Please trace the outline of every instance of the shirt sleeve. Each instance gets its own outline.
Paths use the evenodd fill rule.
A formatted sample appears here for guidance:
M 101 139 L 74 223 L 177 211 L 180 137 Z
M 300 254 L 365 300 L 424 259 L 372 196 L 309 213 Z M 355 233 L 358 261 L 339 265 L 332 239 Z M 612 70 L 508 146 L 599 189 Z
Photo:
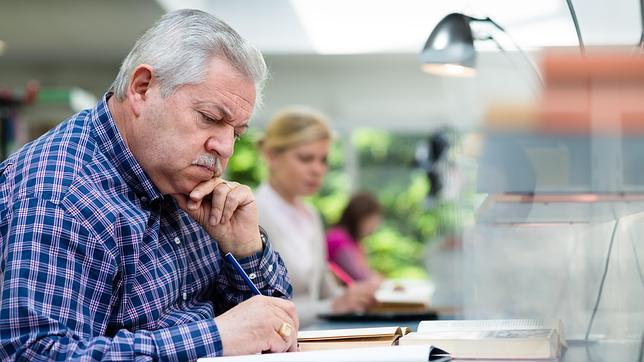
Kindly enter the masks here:
M 238 260 L 240 264 L 246 273 L 263 295 L 278 297 L 286 299 L 291 299 L 293 295 L 293 290 L 288 276 L 286 267 L 283 261 L 277 252 L 273 248 L 269 240 L 264 243 L 263 250 L 257 253 Z M 215 283 L 216 295 L 213 301 L 219 314 L 253 296 L 253 292 L 236 270 L 236 269 L 222 258 L 221 260 L 223 273 L 218 276 L 219 280 Z
M 6 213 L 0 224 L 0 242 L 3 272 L 0 276 L 0 360 L 171 360 L 191 360 L 203 356 L 221 354 L 222 346 L 214 320 L 208 319 L 153 331 L 120 329 L 106 335 L 112 305 L 115 301 L 114 285 L 118 279 L 119 268 L 116 259 L 88 226 L 91 220 L 78 221 L 57 204 L 35 199 L 18 200 Z

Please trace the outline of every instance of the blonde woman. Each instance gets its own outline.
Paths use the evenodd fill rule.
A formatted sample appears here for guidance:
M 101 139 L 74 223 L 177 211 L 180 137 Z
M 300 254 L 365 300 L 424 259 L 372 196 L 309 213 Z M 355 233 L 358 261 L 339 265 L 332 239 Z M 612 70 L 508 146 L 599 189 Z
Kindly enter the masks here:
M 323 224 L 317 211 L 301 199 L 318 192 L 328 168 L 327 161 L 332 134 L 324 117 L 317 112 L 304 108 L 288 108 L 279 113 L 269 122 L 264 136 L 259 145 L 269 170 L 268 181 L 260 185 L 256 193 L 260 224 L 266 229 L 272 240 L 272 244 L 282 257 L 288 269 L 294 291 L 294 299 L 301 325 L 311 324 L 319 313 L 342 313 L 363 311 L 374 302 L 373 296 L 378 283 L 369 281 L 354 283 L 345 289 L 338 284 L 328 269 L 326 261 L 327 255 Z

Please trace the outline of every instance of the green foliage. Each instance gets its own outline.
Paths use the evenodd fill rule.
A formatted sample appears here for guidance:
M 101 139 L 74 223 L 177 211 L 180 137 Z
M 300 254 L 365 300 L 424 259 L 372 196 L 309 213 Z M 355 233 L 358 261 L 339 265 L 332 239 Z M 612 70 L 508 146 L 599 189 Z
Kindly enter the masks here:
M 390 278 L 422 278 L 426 277 L 426 272 L 418 265 L 421 261 L 422 249 L 423 245 L 410 238 L 403 235 L 397 230 L 397 226 L 385 225 L 377 232 L 366 238 L 363 242 L 363 244 L 367 252 L 371 267 Z
M 441 234 L 458 227 L 457 206 L 452 203 L 440 202 L 428 209 L 425 202 L 430 186 L 424 171 L 415 169 L 412 164 L 416 144 L 422 137 L 418 135 L 400 135 L 382 131 L 366 130 L 357 130 L 352 134 L 351 141 L 358 153 L 358 160 L 360 165 L 359 180 L 354 189 L 370 190 L 377 196 L 383 207 L 384 224 L 377 232 L 365 239 L 363 244 L 372 267 L 388 277 L 395 278 L 423 278 L 428 277 L 422 265 L 423 249 L 426 243 Z M 318 208 L 327 226 L 333 225 L 339 218 L 347 202 L 351 192 L 351 181 L 344 169 L 344 160 L 341 143 L 334 142 L 329 157 L 329 171 L 319 192 L 309 200 Z M 266 176 L 266 170 L 254 144 L 259 132 L 252 130 L 237 142 L 234 155 L 229 162 L 227 177 L 255 188 Z
M 229 179 L 249 186 L 253 188 L 257 187 L 261 181 L 266 177 L 267 173 L 266 168 L 261 161 L 261 155 L 256 146 L 256 143 L 261 133 L 255 129 L 248 129 L 250 130 L 236 142 L 233 156 L 230 158 L 226 172 Z
M 310 200 L 320 212 L 327 227 L 336 223 L 339 219 L 343 210 L 347 203 L 351 192 L 350 186 L 351 184 L 348 175 L 343 171 L 344 159 L 340 142 L 334 142 L 331 147 L 328 159 L 329 165 L 329 169 L 322 186 L 319 192 L 310 198 Z

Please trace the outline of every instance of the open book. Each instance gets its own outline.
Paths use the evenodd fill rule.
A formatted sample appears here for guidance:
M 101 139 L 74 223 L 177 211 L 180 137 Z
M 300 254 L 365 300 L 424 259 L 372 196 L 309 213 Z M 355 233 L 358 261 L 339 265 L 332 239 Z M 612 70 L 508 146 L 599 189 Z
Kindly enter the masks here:
M 562 347 L 566 347 L 561 320 L 542 320 L 520 319 L 518 320 L 464 320 L 442 321 L 424 321 L 420 323 L 416 332 L 409 333 L 399 339 L 399 345 L 430 344 L 447 351 L 456 359 L 478 358 L 501 359 L 555 359 L 562 355 Z
M 428 311 L 431 303 L 431 296 L 434 291 L 434 287 L 432 283 L 424 280 L 384 280 L 375 294 L 376 304 L 368 310 L 369 313 L 385 313 L 389 312 L 406 313 L 420 313 Z
M 378 346 L 389 346 L 397 344 L 399 338 L 410 332 L 409 328 L 393 327 L 380 327 L 376 328 L 337 329 L 329 330 L 298 331 L 298 343 L 301 351 L 328 349 L 348 348 Z
M 384 280 L 375 294 L 376 303 L 364 312 L 356 313 L 357 312 L 339 314 L 333 313 L 326 313 L 318 315 L 318 317 L 331 321 L 357 322 L 362 321 L 380 321 L 429 320 L 438 318 L 438 311 L 430 307 L 431 303 L 431 296 L 434 290 L 434 286 L 430 281 L 419 280 L 394 279 L 394 280 Z

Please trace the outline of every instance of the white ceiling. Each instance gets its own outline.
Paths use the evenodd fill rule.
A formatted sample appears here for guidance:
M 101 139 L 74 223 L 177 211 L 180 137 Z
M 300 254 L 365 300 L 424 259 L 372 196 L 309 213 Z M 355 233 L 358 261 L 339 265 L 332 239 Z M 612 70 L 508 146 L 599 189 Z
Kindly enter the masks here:
M 428 35 L 441 18 L 451 12 L 462 12 L 475 16 L 489 16 L 505 27 L 523 48 L 528 49 L 552 45 L 575 45 L 577 41 L 566 3 L 562 0 L 519 1 L 503 0 L 271 0 L 113 0 L 108 1 L 98 0 L 38 0 L 22 1 L 0 0 L 0 40 L 6 44 L 5 52 L 0 57 L 0 61 L 53 62 L 72 59 L 90 62 L 118 62 L 128 51 L 137 37 L 166 10 L 182 7 L 199 8 L 213 13 L 229 23 L 266 54 L 320 54 L 383 53 L 415 53 L 419 51 Z M 635 0 L 573 0 L 585 42 L 591 45 L 625 45 L 636 44 L 641 33 L 639 1 Z M 493 48 L 491 44 L 480 44 L 478 49 Z
M 569 10 L 564 0 L 517 1 L 503 0 L 454 0 L 446 1 L 424 0 L 194 0 L 158 0 L 163 7 L 169 10 L 187 7 L 198 8 L 212 13 L 226 21 L 263 51 L 269 53 L 312 53 L 332 54 L 393 52 L 402 53 L 413 53 L 419 51 L 434 26 L 449 12 L 462 12 L 473 16 L 484 17 L 489 16 L 506 29 L 522 48 L 529 49 L 547 46 L 577 45 L 577 38 Z M 572 0 L 584 40 L 587 45 L 624 45 L 637 44 L 641 31 L 639 2 L 635 0 Z
M 565 1 L 451 0 L 188 0 L 177 2 L 170 0 L 55 0 L 36 0 L 22 1 L 0 0 L 0 40 L 6 41 L 6 51 L 0 58 L 0 87 L 20 87 L 30 79 L 37 79 L 43 88 L 64 87 L 83 87 L 98 96 L 109 87 L 120 62 L 139 36 L 167 10 L 179 6 L 205 9 L 225 20 L 265 54 L 272 76 L 266 88 L 265 108 L 256 116 L 259 125 L 281 107 L 295 103 L 313 106 L 330 116 L 336 128 L 342 130 L 361 126 L 421 130 L 447 123 L 465 128 L 477 127 L 489 104 L 501 102 L 530 102 L 538 95 L 539 85 L 534 73 L 523 59 L 514 54 L 487 52 L 480 53 L 478 77 L 466 79 L 440 78 L 420 72 L 417 54 L 436 23 L 450 12 L 462 12 L 475 16 L 489 16 L 506 28 L 524 49 L 533 50 L 550 45 L 576 45 L 576 36 Z M 573 0 L 586 44 L 632 45 L 638 42 L 641 30 L 638 0 Z M 482 42 L 477 49 L 495 48 Z M 502 34 L 494 34 L 505 47 Z M 531 51 L 530 56 L 538 56 L 539 51 Z

